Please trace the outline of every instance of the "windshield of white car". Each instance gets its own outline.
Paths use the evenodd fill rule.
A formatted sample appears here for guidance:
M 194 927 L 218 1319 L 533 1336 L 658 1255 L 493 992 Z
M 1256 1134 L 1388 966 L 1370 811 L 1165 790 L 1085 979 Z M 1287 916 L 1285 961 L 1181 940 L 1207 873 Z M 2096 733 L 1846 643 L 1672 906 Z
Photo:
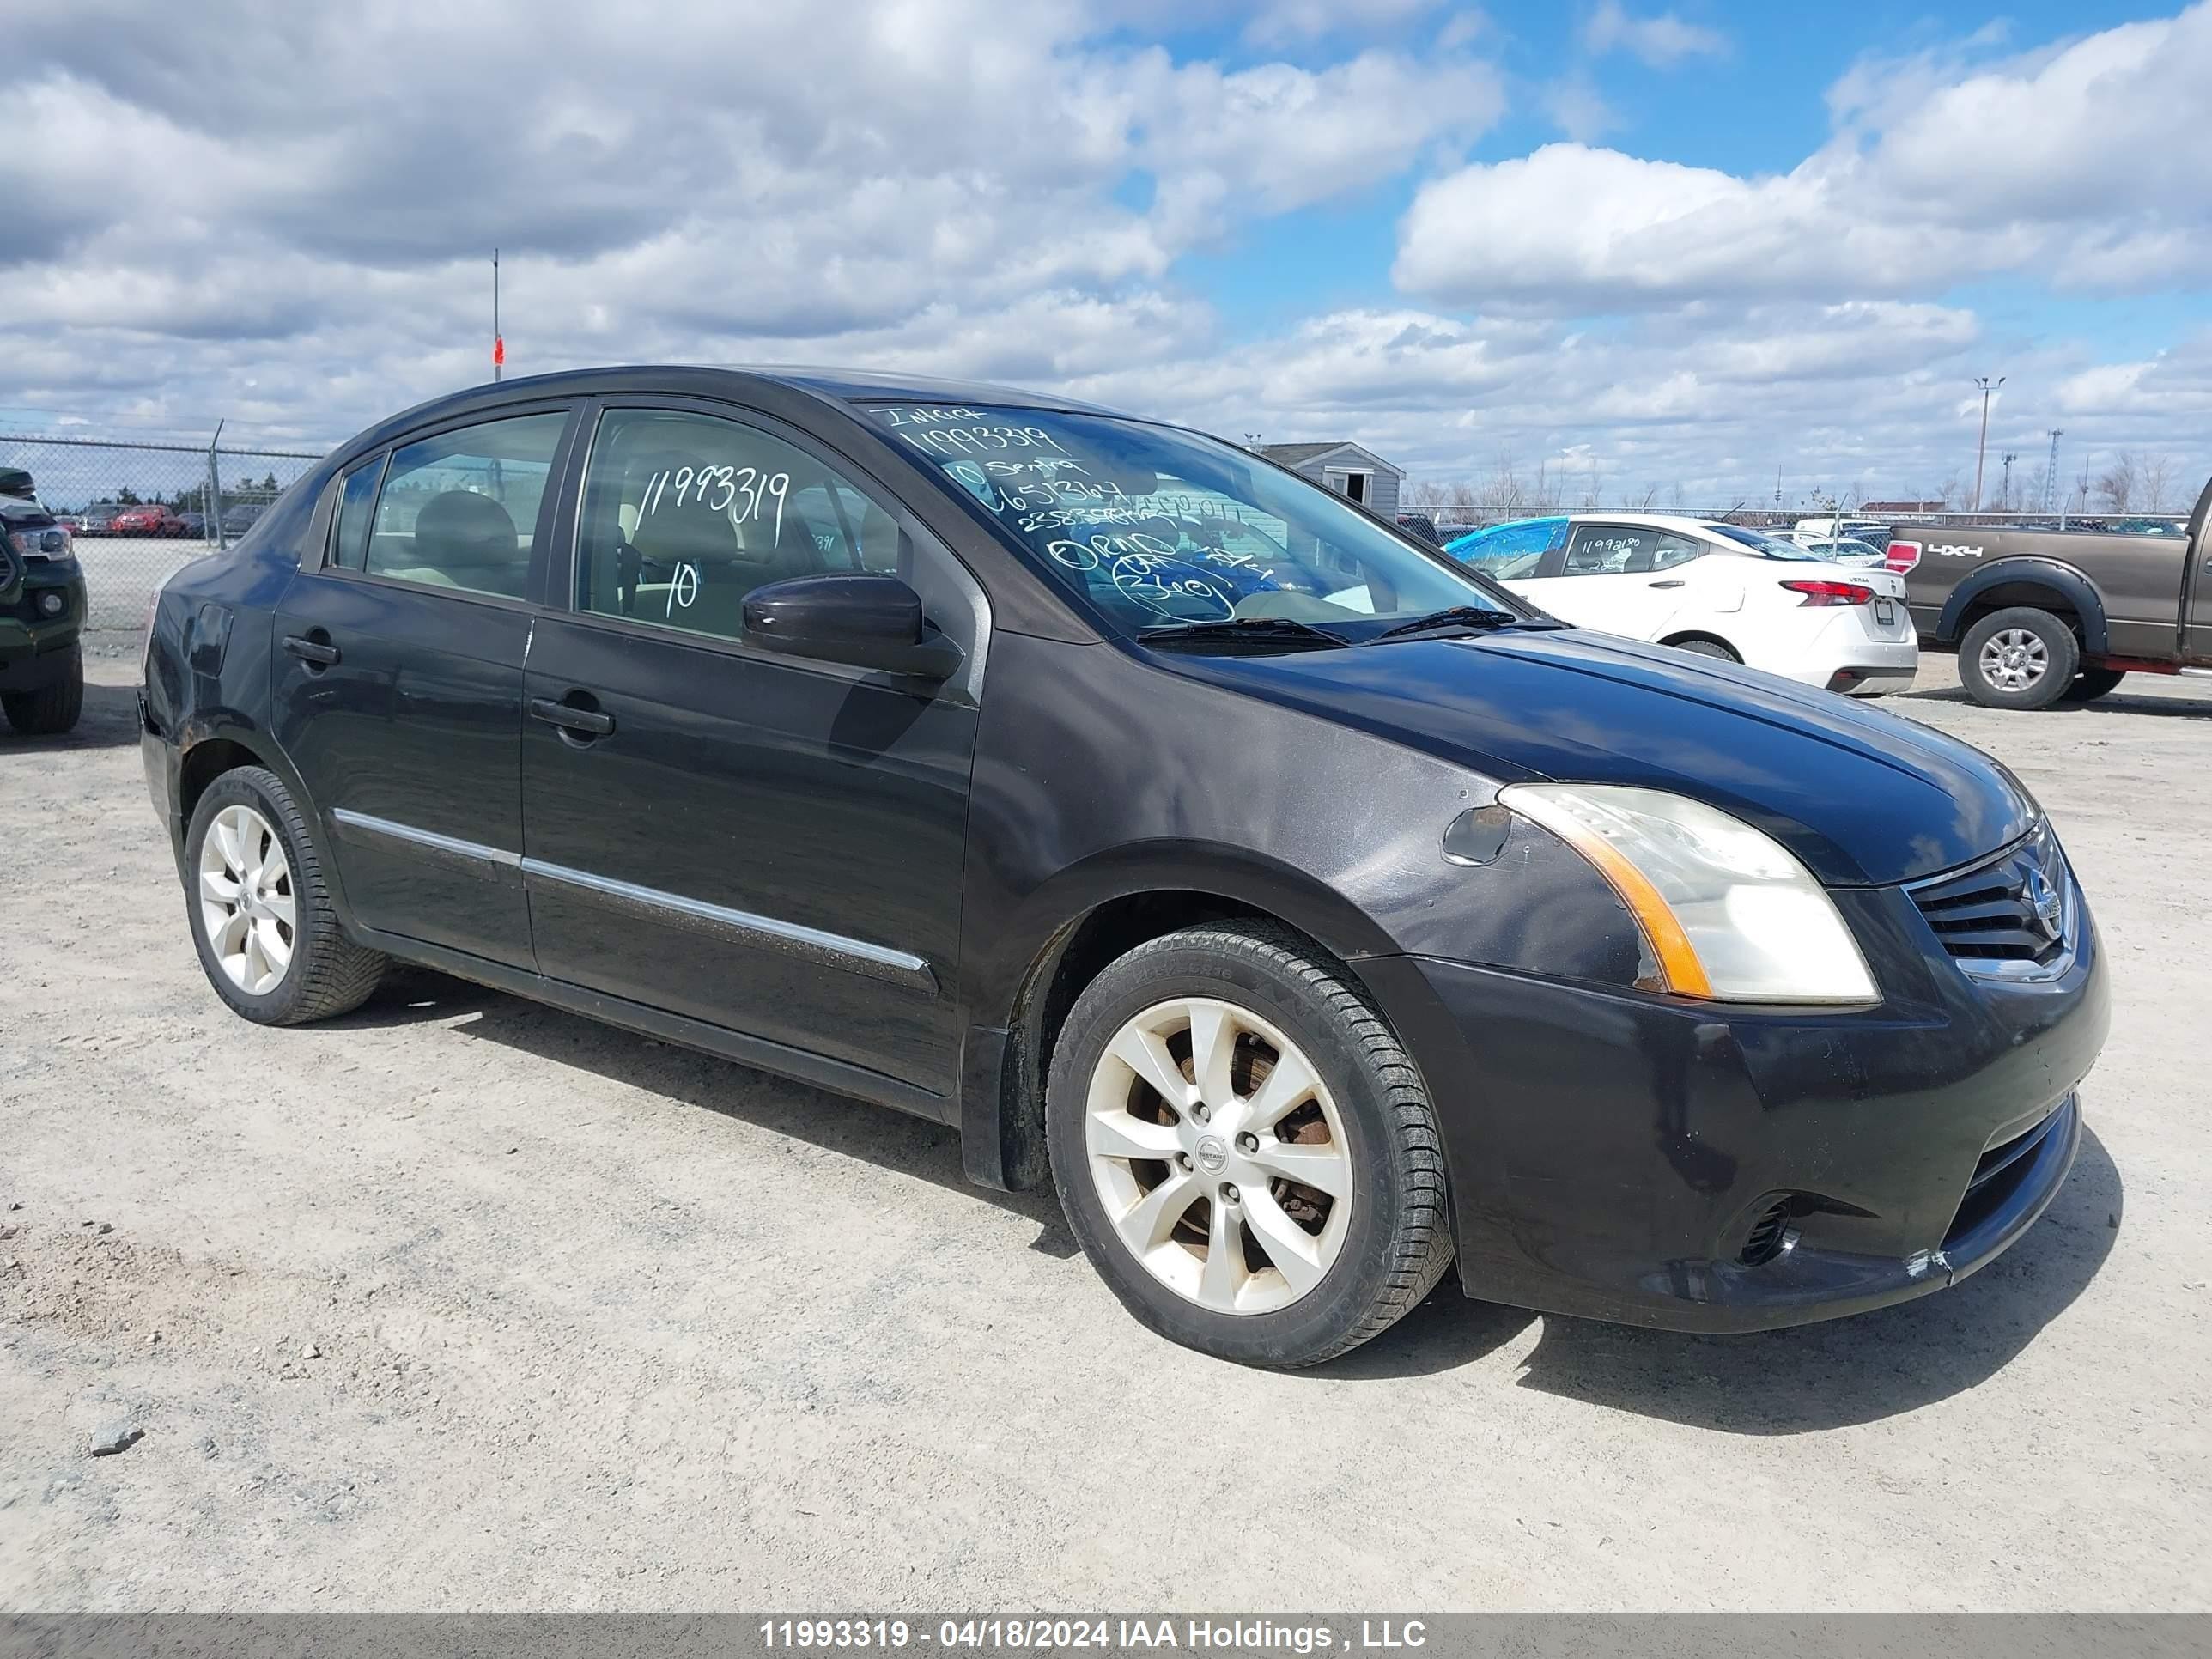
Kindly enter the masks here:
M 931 460 L 931 472 L 950 492 L 1013 543 L 1036 567 L 1118 633 L 1157 642 L 1164 633 L 1206 623 L 1273 619 L 1317 626 L 1352 645 L 1409 618 L 1468 609 L 1504 613 L 1510 624 L 1537 615 L 1493 583 L 1363 513 L 1337 495 L 1245 451 L 1193 432 L 1115 417 L 1008 407 L 890 404 L 867 407 L 887 436 Z M 1188 641 L 1249 650 L 1297 638 L 1296 629 L 1204 629 Z
M 1704 528 L 1740 544 L 1747 549 L 1770 558 L 1797 562 L 1818 562 L 1820 556 L 1782 537 L 1744 527 L 1718 523 L 1708 523 Z

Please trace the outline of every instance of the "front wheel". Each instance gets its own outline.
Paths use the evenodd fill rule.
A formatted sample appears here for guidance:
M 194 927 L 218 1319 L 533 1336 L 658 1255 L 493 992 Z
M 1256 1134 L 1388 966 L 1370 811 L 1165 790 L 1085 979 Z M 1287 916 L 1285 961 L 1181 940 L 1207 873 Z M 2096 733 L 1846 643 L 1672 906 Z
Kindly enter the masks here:
M 1959 667 L 1962 684 L 1975 702 L 1993 708 L 2032 711 L 2049 707 L 2060 700 L 2074 680 L 2080 660 L 2080 642 L 2066 623 L 2046 611 L 2021 605 L 1987 615 L 1966 631 L 1960 644 Z
M 1107 1284 L 1139 1321 L 1173 1340 L 1236 1363 L 1286 1368 L 1320 1364 L 1384 1331 L 1432 1289 L 1452 1256 L 1440 1138 L 1422 1079 L 1376 1010 L 1343 971 L 1288 931 L 1255 924 L 1195 928 L 1146 943 L 1105 969 L 1074 1003 L 1052 1057 L 1047 1106 L 1048 1145 L 1060 1200 L 1077 1237 Z
M 80 647 L 71 647 L 62 675 L 37 690 L 0 695 L 0 708 L 11 728 L 27 736 L 63 735 L 74 728 L 81 717 L 84 690 L 83 668 Z
M 319 854 L 304 818 L 280 778 L 261 768 L 241 768 L 221 775 L 196 805 L 186 841 L 190 925 L 203 967 L 215 991 L 234 1012 L 259 1024 L 287 1026 L 331 1017 L 357 1007 L 374 989 L 387 958 L 344 939 L 322 875 Z

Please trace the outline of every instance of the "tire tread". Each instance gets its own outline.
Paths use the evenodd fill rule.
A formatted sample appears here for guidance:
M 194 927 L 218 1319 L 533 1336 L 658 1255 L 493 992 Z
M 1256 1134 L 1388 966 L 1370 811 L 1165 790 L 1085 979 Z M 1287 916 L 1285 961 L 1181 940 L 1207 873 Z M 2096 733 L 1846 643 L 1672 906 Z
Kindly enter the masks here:
M 0 695 L 0 708 L 11 728 L 26 736 L 54 736 L 71 732 L 80 720 L 85 695 L 81 647 L 71 647 L 71 672 L 63 678 L 32 691 Z
M 224 773 L 210 786 L 209 794 L 228 785 L 243 786 L 262 799 L 276 818 L 294 866 L 295 902 L 295 958 L 304 968 L 304 977 L 280 988 L 289 994 L 283 1006 L 248 1012 L 213 974 L 216 988 L 233 1007 L 264 1024 L 286 1026 L 313 1023 L 352 1012 L 374 992 L 390 961 L 384 954 L 347 939 L 329 899 L 318 848 L 303 815 L 279 777 L 262 767 L 243 767 Z

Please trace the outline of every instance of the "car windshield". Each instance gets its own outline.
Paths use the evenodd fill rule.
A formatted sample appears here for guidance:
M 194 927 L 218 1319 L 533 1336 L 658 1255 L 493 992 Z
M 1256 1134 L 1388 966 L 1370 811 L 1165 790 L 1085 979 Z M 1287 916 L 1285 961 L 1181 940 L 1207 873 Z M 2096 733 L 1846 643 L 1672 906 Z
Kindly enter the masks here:
M 1109 416 L 1014 408 L 887 404 L 867 409 L 891 438 L 930 458 L 942 483 L 1029 554 L 1036 566 L 1121 632 L 1155 638 L 1206 624 L 1255 623 L 1243 636 L 1260 637 L 1272 623 L 1284 635 L 1316 625 L 1348 641 L 1376 636 L 1391 624 L 1451 609 L 1502 614 L 1498 621 L 1527 619 L 1534 614 L 1492 584 L 1421 548 L 1333 495 L 1244 451 L 1191 432 Z
M 1709 522 L 1704 527 L 1713 533 L 1734 541 L 1765 557 L 1797 562 L 1819 562 L 1822 556 L 1783 537 L 1741 526 Z

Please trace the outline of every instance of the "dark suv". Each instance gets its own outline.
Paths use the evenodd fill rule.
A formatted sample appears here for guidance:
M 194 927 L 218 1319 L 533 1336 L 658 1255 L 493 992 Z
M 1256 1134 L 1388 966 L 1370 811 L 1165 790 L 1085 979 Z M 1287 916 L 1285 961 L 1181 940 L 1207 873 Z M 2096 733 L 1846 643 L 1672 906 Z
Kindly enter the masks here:
M 1470 1295 L 1638 1323 L 1721 1331 L 1787 1324 L 1918 1296 L 1974 1272 L 2020 1236 L 2060 1188 L 2081 1132 L 2075 1089 L 2105 1040 L 2106 990 L 2096 928 L 2051 827 L 2019 782 L 1977 750 L 1917 725 L 1729 664 L 1564 626 L 1361 507 L 1237 447 L 1188 431 L 1005 388 L 824 373 L 634 368 L 512 380 L 412 410 L 344 444 L 270 509 L 231 556 L 187 566 L 161 594 L 145 657 L 145 769 L 184 882 L 191 934 L 216 994 L 246 1018 L 284 1024 L 348 1011 L 403 958 L 953 1125 L 972 1178 L 1000 1188 L 1054 1179 L 1075 1237 L 1135 1316 L 1181 1342 L 1252 1364 L 1310 1364 L 1370 1338 L 1422 1298 L 1454 1257 Z
M 13 730 L 28 735 L 55 735 L 72 730 L 80 717 L 84 688 L 80 638 L 87 614 L 87 589 L 69 532 L 37 499 L 31 475 L 18 469 L 0 468 L 0 710 Z

